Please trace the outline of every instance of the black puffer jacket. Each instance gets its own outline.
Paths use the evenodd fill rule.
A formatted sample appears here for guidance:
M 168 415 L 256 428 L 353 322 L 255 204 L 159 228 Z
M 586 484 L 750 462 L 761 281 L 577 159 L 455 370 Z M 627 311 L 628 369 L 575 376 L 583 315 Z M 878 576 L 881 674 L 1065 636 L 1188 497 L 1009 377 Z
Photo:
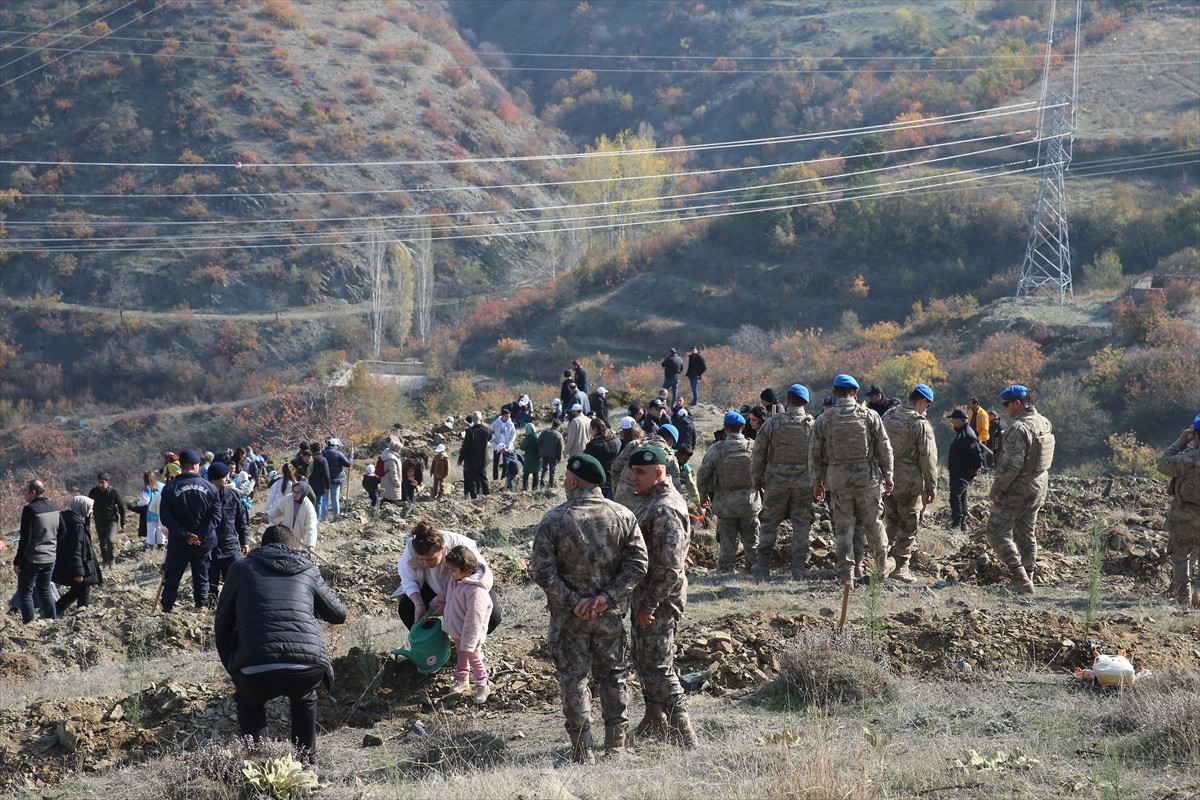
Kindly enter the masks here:
M 59 585 L 73 586 L 75 577 L 83 577 L 83 584 L 90 586 L 102 583 L 101 571 L 96 559 L 93 546 L 84 521 L 74 510 L 69 509 L 61 513 L 61 518 L 64 525 L 64 532 L 59 535 L 56 547 L 56 559 L 52 572 L 52 580 Z
M 230 566 L 225 587 L 221 592 L 215 618 L 215 636 L 218 653 L 225 669 L 232 675 L 245 667 L 277 663 L 318 665 L 325 669 L 327 686 L 333 679 L 333 670 L 318 618 L 334 624 L 345 622 L 346 609 L 329 589 L 307 553 L 277 543 L 257 548 Z
M 604 470 L 606 479 L 601 488 L 613 488 L 613 477 L 611 473 L 612 464 L 621 449 L 621 443 L 619 437 L 615 435 L 601 437 L 593 437 L 585 446 L 584 453 L 592 456 L 599 461 Z

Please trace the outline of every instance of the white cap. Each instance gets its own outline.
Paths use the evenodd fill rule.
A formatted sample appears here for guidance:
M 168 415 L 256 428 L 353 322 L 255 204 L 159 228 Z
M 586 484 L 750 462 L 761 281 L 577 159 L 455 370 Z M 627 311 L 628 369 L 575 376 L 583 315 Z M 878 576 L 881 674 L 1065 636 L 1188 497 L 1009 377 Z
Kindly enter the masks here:
M 687 412 L 686 408 L 680 408 L 675 412 L 675 416 L 680 417 L 684 417 L 688 416 L 688 412 Z
M 445 452 L 447 447 L 443 444 L 438 444 L 435 448 L 435 452 Z
M 584 409 L 580 403 L 576 403 L 571 406 L 570 411 L 581 411 Z
M 445 424 L 448 425 L 453 426 L 455 423 L 455 418 L 452 416 L 448 416 L 445 421 Z
M 561 405 L 561 401 L 559 398 L 555 398 L 551 401 L 553 405 Z
M 620 428 L 623 430 L 628 430 L 633 428 L 636 422 L 634 418 L 630 416 L 624 416 L 620 421 Z
M 608 391 L 605 387 L 601 386 L 597 388 L 597 394 L 602 395 L 606 395 Z
M 338 439 L 331 436 L 327 441 L 327 446 L 332 447 L 338 447 L 342 446 L 342 442 Z
M 375 469 L 374 464 L 368 464 L 365 469 L 365 475 L 375 475 Z
M 528 395 L 522 395 L 518 402 L 518 406 L 524 407 L 530 405 L 530 399 Z

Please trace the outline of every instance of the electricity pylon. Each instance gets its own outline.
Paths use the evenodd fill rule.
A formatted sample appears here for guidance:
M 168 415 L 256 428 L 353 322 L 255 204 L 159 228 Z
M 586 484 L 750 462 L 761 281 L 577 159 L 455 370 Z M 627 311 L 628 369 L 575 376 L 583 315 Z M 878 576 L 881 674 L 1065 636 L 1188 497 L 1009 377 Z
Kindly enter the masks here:
M 1062 94 L 1051 94 L 1047 98 L 1050 114 L 1045 137 L 1046 141 L 1040 189 L 1027 246 L 1022 265 L 1022 275 L 1017 288 L 1017 297 L 1036 293 L 1047 287 L 1056 287 L 1061 305 L 1072 291 L 1072 276 L 1064 174 L 1071 160 L 1071 142 L 1074 134 L 1072 97 Z

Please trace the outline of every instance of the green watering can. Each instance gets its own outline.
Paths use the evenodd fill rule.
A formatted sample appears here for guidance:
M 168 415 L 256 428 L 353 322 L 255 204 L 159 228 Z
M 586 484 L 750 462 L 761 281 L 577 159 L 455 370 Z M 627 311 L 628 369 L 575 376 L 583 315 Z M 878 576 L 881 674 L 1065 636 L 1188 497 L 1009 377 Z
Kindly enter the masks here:
M 451 657 L 451 642 L 449 637 L 442 629 L 441 620 L 437 618 L 430 618 L 427 610 L 414 624 L 408 635 L 408 648 L 393 649 L 392 654 L 403 656 L 412 662 L 421 674 L 431 674 L 442 668 Z

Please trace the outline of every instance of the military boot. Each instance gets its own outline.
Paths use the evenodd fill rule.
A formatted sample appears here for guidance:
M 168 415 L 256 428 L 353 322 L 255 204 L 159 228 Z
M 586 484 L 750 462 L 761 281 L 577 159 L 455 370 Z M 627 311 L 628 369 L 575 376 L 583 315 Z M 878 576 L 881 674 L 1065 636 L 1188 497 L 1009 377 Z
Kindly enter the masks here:
M 625 724 L 605 726 L 605 743 L 604 745 L 605 755 L 611 758 L 626 755 L 630 752 L 626 749 L 626 734 L 627 728 Z
M 667 719 L 660 704 L 647 702 L 645 714 L 642 720 L 635 729 L 634 734 L 639 739 L 662 738 L 667 732 Z
M 1193 602 L 1191 587 L 1188 582 L 1183 582 L 1175 591 L 1175 599 L 1179 605 L 1186 607 L 1189 603 Z
M 1028 595 L 1033 595 L 1035 591 L 1033 583 L 1026 570 L 1023 566 L 1016 566 L 1011 569 L 1011 581 L 1010 586 L 1011 590 L 1019 594 Z
M 667 731 L 668 741 L 684 749 L 693 749 L 696 745 L 696 736 L 690 720 L 689 714 L 685 706 L 680 702 L 671 712 L 667 725 Z
M 1191 599 L 1191 603 L 1194 608 L 1200 608 L 1200 586 L 1194 589 Z
M 894 570 L 890 573 L 889 578 L 906 583 L 914 583 L 917 578 L 911 574 L 908 558 L 897 558 Z
M 595 757 L 593 751 L 593 738 L 590 728 L 579 731 L 570 733 L 571 739 L 571 760 L 576 763 L 585 764 L 595 764 Z
M 771 553 L 759 553 L 757 556 L 757 563 L 752 567 L 751 572 L 755 580 L 761 582 L 769 580 L 770 570 L 770 563 Z
M 861 580 L 865 574 L 863 563 L 862 561 L 857 561 L 854 566 L 852 575 L 854 580 Z

